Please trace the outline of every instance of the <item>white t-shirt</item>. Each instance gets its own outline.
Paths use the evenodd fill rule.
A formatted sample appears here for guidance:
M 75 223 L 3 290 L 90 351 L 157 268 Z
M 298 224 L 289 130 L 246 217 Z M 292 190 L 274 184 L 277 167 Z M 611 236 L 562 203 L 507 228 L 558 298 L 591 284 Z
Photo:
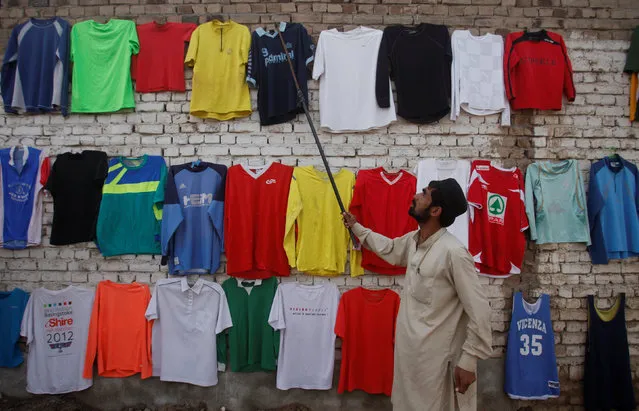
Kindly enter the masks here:
M 473 36 L 469 30 L 456 30 L 451 37 L 453 60 L 451 67 L 451 120 L 455 120 L 460 114 L 460 107 L 470 114 L 479 115 L 487 115 L 501 113 L 501 125 L 510 126 L 510 107 L 505 91 L 503 69 L 503 59 L 504 45 L 502 37 L 494 34 L 486 34 L 482 36 Z
M 421 192 L 433 180 L 441 180 L 449 178 L 455 179 L 462 189 L 465 196 L 467 193 L 470 175 L 470 162 L 466 160 L 454 160 L 427 159 L 419 162 L 414 171 L 417 176 L 417 192 Z M 469 219 L 468 212 L 457 217 L 452 225 L 446 228 L 452 234 L 467 248 L 469 243 Z
M 347 32 L 339 32 L 335 29 L 321 31 L 315 55 L 315 61 L 312 75 L 315 80 L 320 79 L 320 120 L 322 129 L 331 132 L 363 131 L 386 126 L 396 120 L 394 100 L 391 99 L 389 108 L 380 108 L 377 103 L 375 92 L 377 59 L 383 31 L 366 27 L 359 27 Z M 391 85 L 389 78 L 389 90 Z
M 327 390 L 331 388 L 333 376 L 335 348 L 335 335 L 334 330 L 340 294 L 335 284 L 329 283 L 318 285 L 304 285 L 297 283 L 281 283 L 277 289 L 269 316 L 269 324 L 276 330 L 281 330 L 276 387 L 284 391 L 293 388 Z
M 153 376 L 159 376 L 162 381 L 182 382 L 202 386 L 212 386 L 218 384 L 216 336 L 224 330 L 232 326 L 230 313 L 225 293 L 219 284 L 200 279 L 190 288 L 186 277 L 161 279 L 156 284 L 145 315 L 148 320 L 154 320 L 152 343 Z
M 60 394 L 84 390 L 92 386 L 94 380 L 82 378 L 84 366 L 90 321 L 95 292 L 93 290 L 71 286 L 64 289 L 55 291 L 39 288 L 33 291 L 29 299 L 21 324 L 21 335 L 27 338 L 27 343 L 29 347 L 27 367 L 27 391 L 34 394 Z

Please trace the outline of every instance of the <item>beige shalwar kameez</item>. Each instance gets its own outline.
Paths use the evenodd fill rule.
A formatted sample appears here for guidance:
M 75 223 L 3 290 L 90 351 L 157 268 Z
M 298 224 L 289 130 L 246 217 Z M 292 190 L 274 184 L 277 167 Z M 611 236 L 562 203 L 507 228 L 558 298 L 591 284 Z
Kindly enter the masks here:
M 492 338 L 490 324 L 490 308 L 482 286 L 479 282 L 472 257 L 464 246 L 443 227 L 418 246 L 419 231 L 412 232 L 393 240 L 376 233 L 356 223 L 351 229 L 363 245 L 391 264 L 407 267 L 396 328 L 394 376 L 392 399 L 394 411 L 444 411 L 476 408 L 476 383 L 471 386 L 465 395 L 454 394 L 454 366 L 476 373 L 477 359 L 487 358 L 491 353 Z

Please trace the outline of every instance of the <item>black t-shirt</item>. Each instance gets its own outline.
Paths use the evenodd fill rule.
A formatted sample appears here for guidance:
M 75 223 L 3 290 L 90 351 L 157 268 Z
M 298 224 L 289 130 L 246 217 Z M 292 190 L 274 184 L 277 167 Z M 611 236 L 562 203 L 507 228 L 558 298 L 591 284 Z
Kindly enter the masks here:
M 64 153 L 58 156 L 53 166 L 45 188 L 52 194 L 54 202 L 54 212 L 50 244 L 55 245 L 64 245 L 95 240 L 97 219 L 102 193 L 102 187 L 107 175 L 108 163 L 106 153 L 99 151 L 84 151 L 80 153 Z
M 376 94 L 378 105 L 383 108 L 388 108 L 392 97 L 388 85 L 389 76 L 395 83 L 398 101 L 398 115 L 412 122 L 419 123 L 428 123 L 438 121 L 450 112 L 452 49 L 447 26 L 423 23 L 413 27 L 399 25 L 387 27 L 384 31 L 378 55 L 376 87 Z
M 251 48 L 247 70 L 247 83 L 253 87 L 258 87 L 258 107 L 261 125 L 268 125 L 286 122 L 295 118 L 298 113 L 302 113 L 303 109 L 297 103 L 297 92 L 287 59 L 279 36 L 275 30 L 266 31 L 262 27 L 253 31 Z M 310 74 L 310 65 L 314 57 L 314 47 L 312 39 L 302 24 L 282 22 L 279 29 L 283 37 L 299 83 L 305 98 L 308 102 L 307 80 Z

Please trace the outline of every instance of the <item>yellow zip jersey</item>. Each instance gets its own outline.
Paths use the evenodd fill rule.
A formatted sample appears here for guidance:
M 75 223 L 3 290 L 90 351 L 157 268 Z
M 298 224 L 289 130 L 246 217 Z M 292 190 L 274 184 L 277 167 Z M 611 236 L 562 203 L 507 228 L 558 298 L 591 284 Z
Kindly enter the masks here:
M 295 167 L 289 194 L 284 245 L 290 266 L 308 274 L 326 276 L 335 276 L 345 272 L 347 253 L 350 248 L 350 275 L 355 276 L 365 274 L 361 264 L 361 252 L 353 249 L 348 232 L 343 223 L 340 209 L 332 189 L 327 173 L 319 171 L 312 166 Z M 349 170 L 343 169 L 333 175 L 345 208 L 348 209 L 353 196 L 355 181 L 355 174 Z M 297 236 L 295 228 L 297 224 Z

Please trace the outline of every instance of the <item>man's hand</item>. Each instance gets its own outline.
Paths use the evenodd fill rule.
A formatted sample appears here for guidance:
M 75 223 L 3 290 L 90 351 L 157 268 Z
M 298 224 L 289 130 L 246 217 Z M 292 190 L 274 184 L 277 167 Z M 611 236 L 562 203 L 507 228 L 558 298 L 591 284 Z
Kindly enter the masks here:
M 476 381 L 476 377 L 475 373 L 465 370 L 459 367 L 455 367 L 454 373 L 454 377 L 455 387 L 456 391 L 462 394 L 464 394 L 472 383 Z
M 342 213 L 343 221 L 345 226 L 350 229 L 353 225 L 357 223 L 357 219 L 356 218 L 353 214 L 347 212 L 343 212 L 345 213 Z

